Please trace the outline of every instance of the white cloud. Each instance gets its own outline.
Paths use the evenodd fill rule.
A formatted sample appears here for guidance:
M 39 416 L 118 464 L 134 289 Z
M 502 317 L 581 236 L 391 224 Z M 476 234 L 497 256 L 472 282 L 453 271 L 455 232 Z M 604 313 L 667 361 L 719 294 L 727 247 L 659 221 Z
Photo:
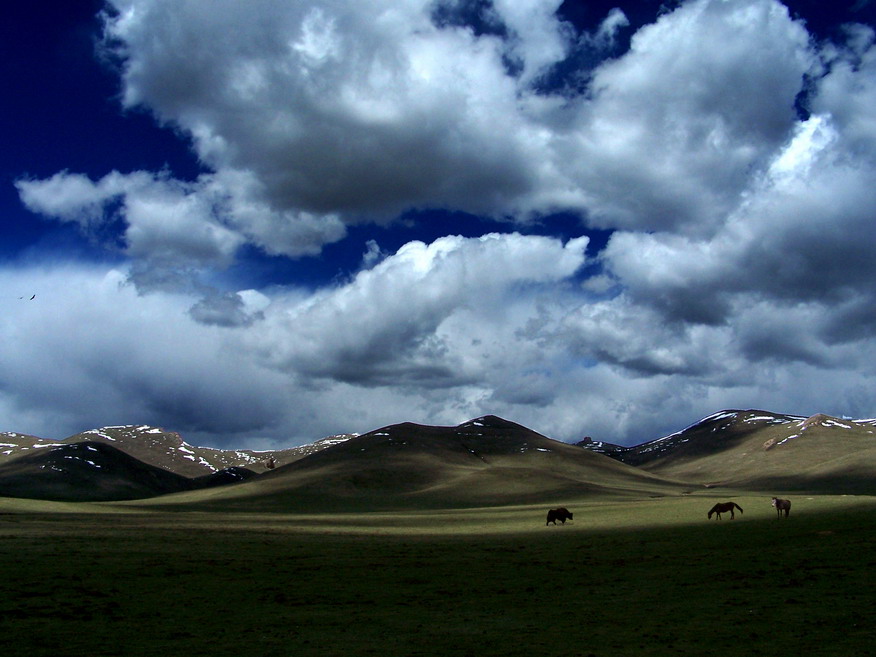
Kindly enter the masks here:
M 413 241 L 340 288 L 327 290 L 302 303 L 296 299 L 279 309 L 271 309 L 252 337 L 274 368 L 314 377 L 340 380 L 363 385 L 412 385 L 427 388 L 457 386 L 484 378 L 484 365 L 498 337 L 508 342 L 498 347 L 497 361 L 505 356 L 510 344 L 519 342 L 512 334 L 536 312 L 533 298 L 572 276 L 583 263 L 587 239 L 573 240 L 564 245 L 550 238 L 513 235 L 487 235 L 478 239 L 444 237 L 428 245 Z
M 581 103 L 574 130 L 561 136 L 555 150 L 562 153 L 571 178 L 589 197 L 588 208 L 602 225 L 639 230 L 678 230 L 701 233 L 717 226 L 750 183 L 752 173 L 762 166 L 794 127 L 794 101 L 814 60 L 803 25 L 791 20 L 783 4 L 758 0 L 727 2 L 701 0 L 687 3 L 634 34 L 629 52 L 595 70 L 590 87 L 591 100 Z
M 568 55 L 577 35 L 556 17 L 557 2 L 496 2 L 486 16 L 497 28 L 481 34 L 451 21 L 436 21 L 433 2 L 323 3 L 278 3 L 261 0 L 244 9 L 235 1 L 111 0 L 120 13 L 106 21 L 107 40 L 123 60 L 124 104 L 146 108 L 190 138 L 200 159 L 213 170 L 191 193 L 224 201 L 222 224 L 272 254 L 294 256 L 317 253 L 323 244 L 342 238 L 346 222 L 387 221 L 409 208 L 446 207 L 526 222 L 532 215 L 562 209 L 583 210 L 604 226 L 648 230 L 674 229 L 701 232 L 717 225 L 794 127 L 794 102 L 816 60 L 803 25 L 790 19 L 784 6 L 773 0 L 693 0 L 635 34 L 630 51 L 594 70 L 586 94 L 538 89 L 534 83 Z M 592 39 L 607 43 L 627 19 L 618 10 L 609 14 Z
M 495 12 L 501 21 L 513 34 L 510 45 L 512 55 L 522 63 L 521 84 L 528 85 L 549 66 L 564 59 L 572 39 L 571 27 L 559 22 L 556 17 L 556 11 L 562 3 L 561 0 L 495 0 L 493 7 Z
M 223 223 L 221 207 L 223 199 L 217 196 L 204 179 L 191 183 L 183 183 L 163 175 L 154 176 L 146 172 L 136 172 L 125 175 L 113 171 L 95 183 L 81 174 L 59 173 L 46 180 L 21 180 L 16 183 L 23 202 L 33 211 L 65 221 L 76 221 L 90 234 L 100 234 L 103 226 L 120 218 L 124 221 L 124 250 L 131 258 L 152 260 L 163 263 L 186 263 L 195 267 L 226 266 L 232 262 L 237 248 L 245 241 L 241 235 Z
M 124 194 L 128 183 L 123 176 L 114 172 L 106 176 L 96 184 L 84 175 L 61 172 L 45 180 L 21 180 L 16 183 L 22 201 L 31 211 L 67 221 L 77 222 L 86 230 L 93 224 L 103 222 L 103 207 L 110 199 Z M 136 174 L 131 180 L 143 177 Z
M 12 306 L 2 325 L 4 344 L 20 346 L 0 356 L 0 412 L 11 429 L 40 432 L 13 421 L 56 416 L 55 427 L 168 418 L 179 430 L 303 440 L 405 420 L 451 424 L 490 411 L 560 438 L 649 439 L 724 407 L 753 406 L 798 413 L 876 414 L 874 259 L 876 202 L 876 51 L 872 28 L 849 26 L 844 44 L 817 44 L 776 0 L 690 0 L 634 34 L 631 50 L 580 74 L 584 92 L 538 88 L 581 38 L 554 17 L 556 3 L 494 3 L 481 32 L 435 16 L 434 2 L 277 2 L 111 0 L 121 13 L 107 22 L 107 33 L 123 57 L 125 104 L 144 107 L 189 138 L 209 173 L 190 183 L 152 172 L 110 173 L 96 182 L 72 172 L 18 184 L 21 199 L 34 211 L 75 223 L 99 238 L 108 225 L 121 220 L 130 267 L 117 271 L 0 268 L 4 289 L 38 289 L 40 304 Z M 183 294 L 165 282 L 228 266 L 245 242 L 273 255 L 302 256 L 344 237 L 348 223 L 389 220 L 412 206 L 452 208 L 525 222 L 556 209 L 577 209 L 591 224 L 616 230 L 596 262 L 584 258 L 586 241 L 508 234 L 409 243 L 393 254 L 369 243 L 361 271 L 351 280 L 312 291 L 299 288 Z M 614 11 L 589 40 L 607 49 L 627 19 Z M 161 292 L 141 298 L 124 280 Z M 65 290 L 43 304 L 44 290 Z
M 830 115 L 839 127 L 850 148 L 859 156 L 872 158 L 876 144 L 876 121 L 871 110 L 876 100 L 876 33 L 872 27 L 854 24 L 846 26 L 848 37 L 847 46 L 826 55 L 828 72 L 819 82 L 818 93 L 813 104 L 813 111 Z
M 613 8 L 600 25 L 594 38 L 596 44 L 603 48 L 608 48 L 613 47 L 619 31 L 629 25 L 629 20 L 622 10 L 618 8 Z
M 273 210 L 324 214 L 338 212 L 385 214 L 424 204 L 466 205 L 488 212 L 529 185 L 522 170 L 530 154 L 527 135 L 533 131 L 518 117 L 517 86 L 503 71 L 501 40 L 454 28 L 440 29 L 431 22 L 431 2 L 325 3 L 302 2 L 290 3 L 257 2 L 245 8 L 227 0 L 188 3 L 184 6 L 152 0 L 114 1 L 121 13 L 109 22 L 107 31 L 125 57 L 125 103 L 145 106 L 192 136 L 198 155 L 216 171 L 255 176 Z
M 0 326 L 0 336 L 7 347 L 0 356 L 0 405 L 6 413 L 0 420 L 3 427 L 17 426 L 26 417 L 30 433 L 58 438 L 89 428 L 111 424 L 154 423 L 197 436 L 230 437 L 276 429 L 284 416 L 288 385 L 282 378 L 254 363 L 234 345 L 234 334 L 195 322 L 186 315 L 192 297 L 164 294 L 142 296 L 128 283 L 126 271 L 70 264 L 0 270 L 0 289 L 33 289 L 37 297 L 28 303 L 4 301 L 4 318 Z

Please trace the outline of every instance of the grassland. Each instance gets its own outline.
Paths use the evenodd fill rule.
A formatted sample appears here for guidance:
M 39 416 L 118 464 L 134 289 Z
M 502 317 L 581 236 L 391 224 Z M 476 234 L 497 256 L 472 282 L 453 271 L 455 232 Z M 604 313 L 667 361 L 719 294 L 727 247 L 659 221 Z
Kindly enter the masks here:
M 734 495 L 746 512 L 735 521 L 706 521 L 707 509 L 730 494 L 711 491 L 682 497 L 560 500 L 576 513 L 570 525 L 544 527 L 544 506 L 526 506 L 385 513 L 307 514 L 154 511 L 145 506 L 42 503 L 0 499 L 0 625 L 4 657 L 51 655 L 275 655 L 616 656 L 689 655 L 722 657 L 787 654 L 863 656 L 876 644 L 874 587 L 876 498 L 797 495 L 790 519 L 778 521 L 766 495 Z

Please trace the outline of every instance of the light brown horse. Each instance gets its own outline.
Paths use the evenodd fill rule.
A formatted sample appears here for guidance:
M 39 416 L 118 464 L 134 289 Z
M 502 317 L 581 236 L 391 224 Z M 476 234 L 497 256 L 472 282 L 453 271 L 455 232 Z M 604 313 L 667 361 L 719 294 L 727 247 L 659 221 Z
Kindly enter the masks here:
M 776 508 L 777 512 L 777 518 L 781 518 L 782 510 L 784 512 L 786 519 L 789 515 L 791 504 L 790 500 L 773 497 L 771 504 Z
M 742 513 L 743 509 L 733 501 L 729 501 L 724 503 L 718 503 L 713 506 L 708 513 L 708 518 L 711 519 L 712 515 L 717 513 L 717 518 L 721 520 L 721 513 L 730 511 L 731 519 L 735 519 L 734 508 L 737 509 Z

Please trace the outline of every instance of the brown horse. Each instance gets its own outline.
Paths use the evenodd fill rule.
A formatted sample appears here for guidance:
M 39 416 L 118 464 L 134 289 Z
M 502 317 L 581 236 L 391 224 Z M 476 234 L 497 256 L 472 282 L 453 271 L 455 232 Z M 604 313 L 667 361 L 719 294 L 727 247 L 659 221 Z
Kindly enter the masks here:
M 561 507 L 560 508 L 548 510 L 546 526 L 553 522 L 556 526 L 556 521 L 560 520 L 563 525 L 567 519 L 572 520 L 574 515 L 565 508 Z
M 773 497 L 771 504 L 776 508 L 777 512 L 777 518 L 781 518 L 782 510 L 784 512 L 786 519 L 789 515 L 791 504 L 790 500 Z
M 708 517 L 710 520 L 713 514 L 717 514 L 717 518 L 721 520 L 721 513 L 730 511 L 731 519 L 735 519 L 734 508 L 739 510 L 742 514 L 743 509 L 734 502 L 729 501 L 724 503 L 718 503 L 713 506 L 708 513 Z

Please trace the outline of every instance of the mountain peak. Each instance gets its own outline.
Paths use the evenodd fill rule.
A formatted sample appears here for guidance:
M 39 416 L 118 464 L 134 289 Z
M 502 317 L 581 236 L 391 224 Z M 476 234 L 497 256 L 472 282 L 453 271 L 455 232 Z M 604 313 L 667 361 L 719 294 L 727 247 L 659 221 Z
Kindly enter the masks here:
M 504 419 L 495 415 L 487 415 L 470 420 L 457 426 L 457 429 L 465 429 L 475 427 L 504 430 L 515 430 L 526 429 L 521 425 Z

